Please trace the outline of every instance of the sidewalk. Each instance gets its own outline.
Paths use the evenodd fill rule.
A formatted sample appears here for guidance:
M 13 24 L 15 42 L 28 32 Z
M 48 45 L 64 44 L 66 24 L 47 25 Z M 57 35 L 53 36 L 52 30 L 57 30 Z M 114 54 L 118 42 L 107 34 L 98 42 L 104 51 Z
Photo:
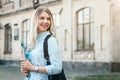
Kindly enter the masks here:
M 16 66 L 0 65 L 0 80 L 23 80 L 24 76 L 20 71 L 20 67 Z M 71 76 L 66 78 L 69 78 L 66 80 L 71 80 Z M 70 74 L 65 74 L 68 76 Z
M 23 76 L 24 77 L 20 71 L 20 67 L 14 67 L 8 66 L 0 65 L 0 80 L 23 80 Z
M 23 80 L 24 76 L 25 75 L 21 75 L 23 74 L 20 72 L 20 67 L 14 66 L 10 66 L 0 65 L 0 80 Z M 93 75 L 85 76 L 81 74 L 82 75 L 77 77 L 76 76 L 79 74 L 74 74 L 76 73 L 72 74 L 67 73 L 66 75 L 67 77 L 67 80 L 120 80 L 120 72 L 118 73 L 112 73 L 104 75 Z M 75 77 L 76 77 L 77 78 L 73 78 Z

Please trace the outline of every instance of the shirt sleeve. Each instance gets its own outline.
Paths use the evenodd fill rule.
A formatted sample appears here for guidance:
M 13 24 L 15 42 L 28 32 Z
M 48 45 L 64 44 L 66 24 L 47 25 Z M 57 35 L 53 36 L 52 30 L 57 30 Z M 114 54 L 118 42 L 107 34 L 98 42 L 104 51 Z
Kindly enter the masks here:
M 62 62 L 59 50 L 58 44 L 56 38 L 52 37 L 51 36 L 48 40 L 48 52 L 51 64 L 52 65 L 49 65 L 45 66 L 46 70 L 49 75 L 56 74 L 60 73 L 62 69 Z

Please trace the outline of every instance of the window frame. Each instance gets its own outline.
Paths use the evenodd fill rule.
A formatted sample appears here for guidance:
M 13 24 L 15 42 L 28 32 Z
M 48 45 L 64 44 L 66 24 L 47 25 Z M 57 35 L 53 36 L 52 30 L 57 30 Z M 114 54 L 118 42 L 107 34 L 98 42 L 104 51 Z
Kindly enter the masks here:
M 24 41 L 26 49 L 29 43 L 28 40 L 28 35 L 30 31 L 31 25 L 30 24 L 31 20 L 32 19 L 25 19 L 22 23 L 22 41 Z M 28 30 L 28 26 L 30 26 L 30 28 Z M 25 25 L 26 28 L 24 28 L 24 23 Z M 26 34 L 25 38 L 24 40 L 24 36 Z M 28 23 L 29 25 L 27 25 Z M 24 30 L 25 29 L 27 30 Z M 25 33 L 25 34 L 24 35 L 24 33 Z
M 84 8 L 83 8 L 77 11 L 77 50 L 76 48 L 77 51 L 86 50 L 94 50 L 94 48 L 95 44 L 94 46 L 95 42 L 94 39 L 91 38 L 94 38 L 94 36 L 94 34 L 91 33 L 94 33 L 90 31 L 93 30 L 94 30 L 94 15 L 92 11 L 92 8 L 90 7 L 86 7 Z M 85 27 L 86 25 L 90 26 L 87 28 L 88 30 L 87 34 L 88 33 L 86 36 L 88 36 L 89 37 L 88 41 L 88 45 L 87 43 L 88 47 L 88 48 L 84 45 L 86 44 L 85 39 L 86 41 L 85 37 L 86 39 L 85 34 L 86 33 L 85 30 L 86 30 Z M 85 22 L 85 16 L 86 18 L 84 11 L 85 9 L 89 9 L 89 11 L 87 17 L 89 17 L 88 20 L 88 22 Z M 79 33 L 80 28 L 79 30 L 80 27 L 78 26 L 81 26 L 81 30 L 82 34 L 79 35 L 80 31 Z M 82 16 L 80 16 L 79 12 L 80 14 L 80 11 Z M 81 35 L 83 37 L 78 37 Z M 79 20 L 83 20 L 84 21 L 79 21 Z M 81 19 L 79 18 L 82 17 Z M 93 39 L 93 44 L 92 42 Z M 93 36 L 93 37 L 92 37 L 90 36 Z
M 5 37 L 5 43 L 4 43 L 5 45 L 4 48 L 5 46 L 4 50 L 4 54 L 11 54 L 12 52 L 12 31 L 11 24 L 9 23 L 5 25 L 5 35 L 4 33 Z

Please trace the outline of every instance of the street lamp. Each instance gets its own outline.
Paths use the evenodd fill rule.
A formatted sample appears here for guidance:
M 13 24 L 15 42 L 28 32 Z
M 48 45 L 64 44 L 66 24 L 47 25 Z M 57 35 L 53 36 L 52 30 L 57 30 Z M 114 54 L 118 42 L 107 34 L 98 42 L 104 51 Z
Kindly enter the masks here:
M 40 0 L 33 0 L 33 6 L 35 10 L 38 6 L 40 6 L 39 1 Z

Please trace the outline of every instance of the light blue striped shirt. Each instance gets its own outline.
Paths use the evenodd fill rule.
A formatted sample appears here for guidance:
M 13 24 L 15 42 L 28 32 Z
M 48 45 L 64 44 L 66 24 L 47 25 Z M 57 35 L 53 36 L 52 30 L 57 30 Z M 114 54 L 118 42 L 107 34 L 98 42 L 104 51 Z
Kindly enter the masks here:
M 35 48 L 30 51 L 29 53 L 30 55 L 29 54 L 29 59 L 33 65 L 40 66 L 45 66 L 47 73 L 47 74 L 45 74 L 38 72 L 31 72 L 29 73 L 29 77 L 24 79 L 27 80 L 48 80 L 48 74 L 50 75 L 52 74 L 56 74 L 61 72 L 62 68 L 62 63 L 59 50 L 57 41 L 55 37 L 51 36 L 48 40 L 48 52 L 50 59 L 51 65 L 47 65 L 46 60 L 44 57 L 43 47 L 43 43 L 46 36 L 50 34 L 50 33 L 51 32 L 48 31 L 44 32 L 38 33 L 38 35 L 36 43 Z

